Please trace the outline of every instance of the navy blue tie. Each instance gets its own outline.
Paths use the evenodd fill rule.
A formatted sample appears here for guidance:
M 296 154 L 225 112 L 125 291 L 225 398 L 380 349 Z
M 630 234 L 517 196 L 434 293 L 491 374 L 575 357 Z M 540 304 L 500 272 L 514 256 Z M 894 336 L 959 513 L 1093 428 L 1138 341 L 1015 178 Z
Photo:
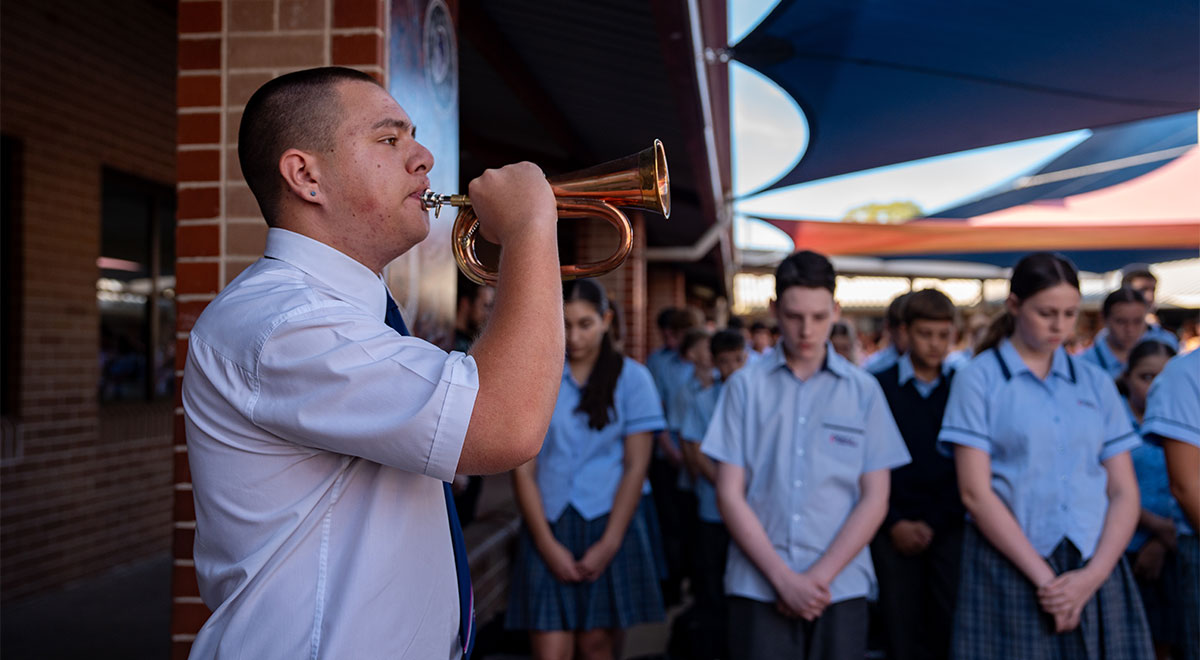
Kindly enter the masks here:
M 455 559 L 459 594 L 460 612 L 459 638 L 463 648 L 463 658 L 469 658 L 473 649 L 475 637 L 473 595 L 467 554 L 462 530 L 454 503 L 452 490 L 450 483 L 444 483 L 444 493 Z M 399 309 L 389 292 L 387 296 L 387 308 L 385 319 L 387 325 L 403 336 L 410 335 Z

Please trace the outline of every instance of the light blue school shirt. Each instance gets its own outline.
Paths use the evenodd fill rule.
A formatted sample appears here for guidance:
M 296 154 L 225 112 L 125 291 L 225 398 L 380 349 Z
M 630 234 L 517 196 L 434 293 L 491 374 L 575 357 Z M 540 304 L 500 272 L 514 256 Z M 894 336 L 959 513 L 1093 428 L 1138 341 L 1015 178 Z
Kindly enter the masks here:
M 625 357 L 616 387 L 611 422 L 598 431 L 589 426 L 587 413 L 577 410 L 583 390 L 571 375 L 569 364 L 565 365 L 558 397 L 546 437 L 537 458 L 536 477 L 547 521 L 554 522 L 572 505 L 584 519 L 591 520 L 609 513 L 623 472 L 624 442 L 628 435 L 659 430 L 666 426 L 651 374 L 646 367 Z M 648 482 L 643 488 L 643 493 L 649 493 Z
M 863 368 L 872 374 L 878 374 L 896 364 L 900 356 L 894 345 L 889 343 L 887 347 L 871 355 L 863 366 Z
M 1132 450 L 1131 455 L 1138 483 L 1142 508 L 1153 513 L 1171 519 L 1174 523 L 1178 535 L 1185 535 L 1194 533 L 1188 523 L 1180 506 L 1170 491 L 1165 455 L 1162 447 L 1145 441 L 1142 445 Z M 1151 535 L 1139 526 L 1136 531 L 1128 547 L 1129 551 L 1137 551 Z M 1128 399 L 1124 399 L 1127 413 L 1134 430 L 1140 434 L 1142 429 L 1129 404 Z
M 1156 443 L 1162 436 L 1200 447 L 1200 349 L 1191 352 L 1171 359 L 1153 382 L 1147 396 L 1147 407 L 1141 432 Z
M 719 380 L 711 386 L 700 390 L 694 396 L 681 428 L 681 440 L 699 445 L 703 440 L 715 410 L 723 385 Z M 693 481 L 694 492 L 698 502 L 698 516 L 703 522 L 721 523 L 722 519 L 717 504 L 714 484 L 699 474 Z
M 1095 338 L 1092 345 L 1080 357 L 1084 360 L 1098 367 L 1107 373 L 1111 379 L 1119 378 L 1127 365 L 1114 354 L 1106 339 L 1107 335 L 1107 329 L 1103 329 Z M 1149 339 L 1148 334 L 1141 339 Z
M 1072 542 L 1086 560 L 1092 556 L 1100 535 L 1108 506 L 1107 473 L 1101 462 L 1141 444 L 1127 417 L 1112 378 L 1095 366 L 1070 357 L 1061 346 L 1053 355 L 1050 373 L 1044 381 L 1030 370 L 1007 337 L 993 350 L 985 351 L 956 372 L 938 440 L 939 450 L 951 455 L 953 444 L 981 449 L 991 456 L 992 488 L 1011 511 L 1031 544 L 1042 557 L 1049 556 L 1064 537 Z
M 649 354 L 646 362 L 646 366 L 650 372 L 654 381 L 657 392 L 661 400 L 666 400 L 665 386 L 667 374 L 684 361 L 677 351 L 662 347 Z
M 906 465 L 911 459 L 876 378 L 839 356 L 828 343 L 824 367 L 802 382 L 786 365 L 784 349 L 778 350 L 734 374 L 724 388 L 700 449 L 714 460 L 745 468 L 746 500 L 762 524 L 775 549 L 793 571 L 806 571 L 827 549 L 860 499 L 859 479 L 864 473 Z M 730 547 L 725 580 L 726 594 L 772 603 L 778 598 L 771 584 L 735 542 Z M 869 549 L 865 547 L 834 579 L 830 589 L 834 602 L 865 596 L 874 589 L 875 578 Z
M 973 350 L 969 348 L 964 348 L 950 353 L 946 358 L 943 365 L 951 370 L 955 370 L 970 361 L 974 355 Z
M 942 378 L 946 377 L 952 369 L 947 361 L 943 361 L 940 376 L 931 382 L 927 382 L 917 377 L 909 354 L 905 353 L 897 360 L 898 372 L 898 384 L 901 388 L 910 380 L 914 380 L 914 386 L 922 398 L 928 398 L 933 391 L 938 387 Z
M 1107 341 L 1109 333 L 1106 327 L 1100 330 L 1093 340 L 1093 344 L 1080 356 L 1084 359 L 1099 366 L 1115 379 L 1124 371 L 1126 364 L 1118 359 L 1112 351 Z M 1139 342 L 1154 340 L 1170 346 L 1173 350 L 1178 351 L 1178 338 L 1160 325 L 1149 325 Z

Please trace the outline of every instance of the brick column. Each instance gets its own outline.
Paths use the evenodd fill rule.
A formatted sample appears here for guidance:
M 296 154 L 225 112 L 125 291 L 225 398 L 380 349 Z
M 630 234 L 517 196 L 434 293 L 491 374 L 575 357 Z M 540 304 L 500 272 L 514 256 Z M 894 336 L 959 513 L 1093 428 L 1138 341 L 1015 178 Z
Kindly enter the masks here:
M 667 307 L 683 307 L 686 302 L 685 278 L 683 272 L 668 264 L 654 263 L 647 266 L 647 285 L 646 289 L 647 309 L 645 327 L 648 354 L 661 345 L 661 338 L 657 329 L 657 317 L 660 311 Z
M 627 211 L 633 230 L 634 241 L 630 254 L 620 268 L 595 279 L 605 286 L 609 296 L 621 307 L 622 326 L 620 330 L 623 352 L 630 357 L 644 361 L 646 354 L 646 273 L 644 216 L 638 211 Z M 590 220 L 579 220 L 576 230 L 576 251 L 578 262 L 585 263 L 599 261 L 612 254 L 618 244 L 618 234 L 606 221 Z
M 261 255 L 267 231 L 257 205 L 241 175 L 235 147 L 243 104 L 260 84 L 290 71 L 317 66 L 338 65 L 355 67 L 386 82 L 386 44 L 388 4 L 385 0 L 183 0 L 179 3 L 177 179 L 177 267 L 178 321 L 177 376 L 182 377 L 188 333 L 201 311 L 225 284 Z M 192 558 L 195 520 L 180 401 L 175 401 L 175 475 L 173 603 L 171 628 L 173 657 L 185 659 L 196 634 L 209 613 L 199 598 Z

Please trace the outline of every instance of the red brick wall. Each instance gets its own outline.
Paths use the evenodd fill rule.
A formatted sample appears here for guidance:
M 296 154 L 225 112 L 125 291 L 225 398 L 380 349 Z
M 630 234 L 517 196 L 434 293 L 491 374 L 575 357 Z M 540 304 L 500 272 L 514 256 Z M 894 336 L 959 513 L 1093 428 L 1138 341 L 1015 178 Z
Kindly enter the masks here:
M 646 315 L 646 274 L 644 218 L 640 212 L 627 210 L 633 229 L 633 246 L 628 257 L 621 267 L 596 279 L 604 285 L 610 297 L 620 305 L 622 317 L 621 336 L 623 352 L 631 358 L 644 361 L 647 354 Z M 584 219 L 577 221 L 576 234 L 576 253 L 578 262 L 585 263 L 600 261 L 611 255 L 616 249 L 619 238 L 618 232 L 606 222 L 601 220 Z
M 3 93 L 0 97 L 0 130 L 22 143 L 22 274 L 20 387 L 15 418 L 23 436 L 23 453 L 0 466 L 0 563 L 0 590 L 6 600 L 47 590 L 168 549 L 170 534 L 170 406 L 98 406 L 97 395 L 100 322 L 96 298 L 97 258 L 100 254 L 101 170 L 109 167 L 168 185 L 173 181 L 175 119 L 173 89 L 176 36 L 172 14 L 148 2 L 81 3 L 64 0 L 5 2 L 0 10 L 0 57 L 3 61 Z
M 646 294 L 647 310 L 645 323 L 648 351 L 651 352 L 661 346 L 661 337 L 657 328 L 657 317 L 660 311 L 667 307 L 682 307 L 686 302 L 685 277 L 682 271 L 668 264 L 655 263 L 648 265 Z
M 241 176 L 235 143 L 242 109 L 252 92 L 269 79 L 293 70 L 324 65 L 352 66 L 386 80 L 387 1 L 383 0 L 183 0 L 179 3 L 178 100 L 178 331 L 177 368 L 182 369 L 188 333 L 198 315 L 219 290 L 262 254 L 267 230 L 257 205 Z M 195 522 L 181 409 L 175 409 L 175 472 L 174 573 L 172 626 L 173 656 L 183 658 L 209 612 L 199 598 L 192 559 Z

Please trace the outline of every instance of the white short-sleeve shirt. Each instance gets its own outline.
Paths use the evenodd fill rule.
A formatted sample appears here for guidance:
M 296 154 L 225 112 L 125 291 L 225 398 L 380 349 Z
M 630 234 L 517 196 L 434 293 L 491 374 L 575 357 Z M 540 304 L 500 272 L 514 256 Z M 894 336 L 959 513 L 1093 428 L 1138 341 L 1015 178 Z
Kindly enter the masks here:
M 202 598 L 214 612 L 194 641 L 192 658 L 451 658 L 460 656 L 458 588 L 442 481 L 453 479 L 479 385 L 474 359 L 460 353 L 448 354 L 420 339 L 400 336 L 384 323 L 387 292 L 379 275 L 335 249 L 301 235 L 275 228 L 269 230 L 265 257 L 243 272 L 208 306 L 192 330 L 182 392 L 197 522 L 194 559 Z

